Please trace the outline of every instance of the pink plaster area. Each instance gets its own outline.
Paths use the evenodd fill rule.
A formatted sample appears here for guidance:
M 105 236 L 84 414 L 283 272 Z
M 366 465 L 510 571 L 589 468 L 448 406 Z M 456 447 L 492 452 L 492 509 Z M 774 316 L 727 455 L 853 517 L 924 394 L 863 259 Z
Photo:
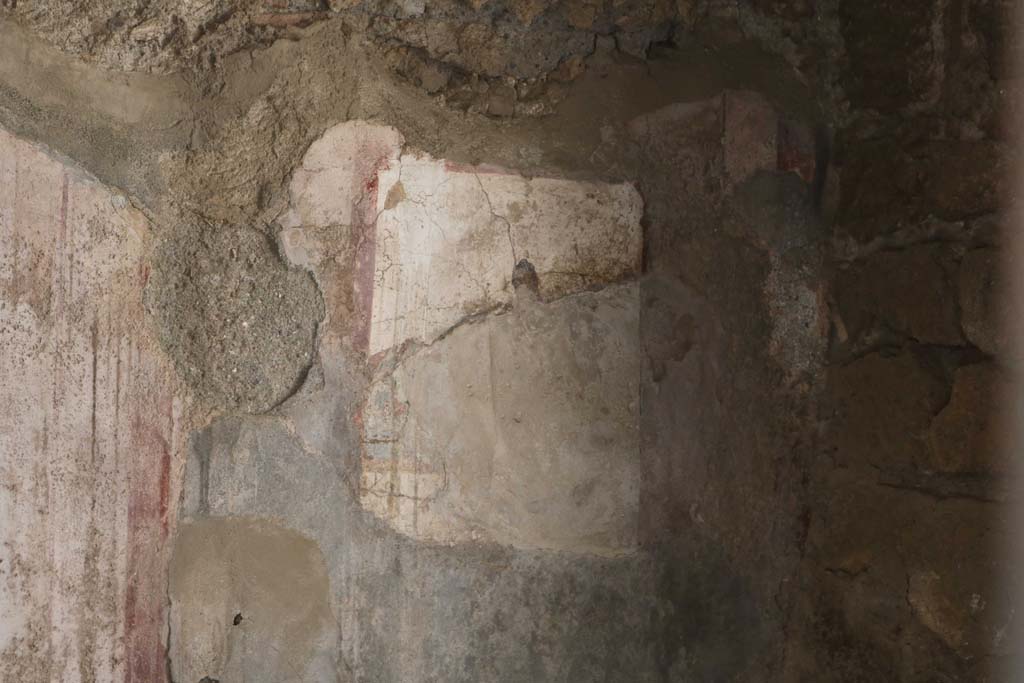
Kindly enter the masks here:
M 74 167 L 0 129 L 0 378 L 0 589 L 0 680 L 101 681 L 157 682 L 166 680 L 166 563 L 183 452 L 183 403 L 170 366 L 144 324 L 142 293 L 149 272 L 145 260 L 149 230 L 146 219 L 124 199 Z

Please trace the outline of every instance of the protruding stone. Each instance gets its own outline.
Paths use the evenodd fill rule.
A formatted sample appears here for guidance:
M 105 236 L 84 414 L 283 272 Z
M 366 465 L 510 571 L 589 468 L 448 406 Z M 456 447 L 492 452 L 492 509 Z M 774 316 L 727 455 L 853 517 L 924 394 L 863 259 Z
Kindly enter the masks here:
M 1001 449 L 1001 441 L 1008 432 L 1001 428 L 1001 408 L 1010 398 L 1008 387 L 997 366 L 990 362 L 960 367 L 956 372 L 950 401 L 934 419 L 929 434 L 929 440 L 936 469 L 945 472 L 982 474 L 1009 470 L 1010 465 Z
M 881 252 L 839 273 L 834 286 L 840 315 L 851 338 L 882 330 L 909 337 L 924 344 L 957 345 L 963 342 L 957 315 L 956 291 L 943 265 L 944 259 L 951 263 L 951 259 L 940 247 L 922 246 L 899 251 Z
M 1002 313 L 999 304 L 1006 293 L 1000 290 L 998 284 L 998 259 L 995 249 L 979 249 L 968 252 L 961 261 L 958 281 L 962 328 L 969 341 L 989 355 L 1002 356 L 1005 350 L 1005 342 L 1002 327 L 1005 321 L 1000 317 L 1009 313 Z
M 909 352 L 889 357 L 875 353 L 830 371 L 829 390 L 834 415 L 831 430 L 841 463 L 869 463 L 885 470 L 897 470 L 910 467 L 928 467 L 928 455 L 924 442 L 932 417 L 943 405 L 948 391 L 943 382 L 931 374 Z

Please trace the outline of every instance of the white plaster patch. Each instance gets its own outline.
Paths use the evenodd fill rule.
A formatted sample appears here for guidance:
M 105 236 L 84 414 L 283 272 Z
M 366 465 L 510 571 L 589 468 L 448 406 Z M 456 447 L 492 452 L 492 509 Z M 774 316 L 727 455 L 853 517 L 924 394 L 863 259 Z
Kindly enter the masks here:
M 392 128 L 354 120 L 334 127 L 311 145 L 290 182 L 290 207 L 280 222 L 285 229 L 310 226 L 351 225 L 367 221 L 364 209 L 374 210 L 374 202 L 367 199 L 374 194 L 377 169 L 398 159 L 404 140 L 400 134 Z
M 281 244 L 290 261 L 313 270 L 324 293 L 327 312 L 320 352 L 325 377 L 342 376 L 338 339 L 367 354 L 374 373 L 359 419 L 363 451 L 360 499 L 363 507 L 410 537 L 441 543 L 482 540 L 529 548 L 546 548 L 615 555 L 635 549 L 639 483 L 638 399 L 639 358 L 638 287 L 625 283 L 639 275 L 642 249 L 642 200 L 633 185 L 525 177 L 492 167 L 464 166 L 402 150 L 402 138 L 394 129 L 351 121 L 334 128 L 313 145 L 291 184 L 291 206 L 282 218 Z M 513 269 L 525 258 L 537 273 L 537 296 L 517 293 L 512 283 Z
M 0 680 L 143 680 L 162 681 L 166 667 L 163 654 L 166 542 L 173 519 L 177 472 L 183 454 L 182 401 L 176 393 L 170 365 L 145 329 L 142 292 L 148 272 L 144 260 L 148 223 L 137 210 L 117 207 L 117 196 L 86 175 L 0 129 L 0 418 Z
M 372 355 L 412 340 L 429 344 L 464 317 L 509 304 L 512 297 L 511 272 L 520 259 L 529 260 L 539 275 L 541 296 L 549 298 L 635 275 L 640 268 L 642 203 L 636 190 L 628 184 L 613 185 L 546 178 L 527 179 L 519 175 L 453 166 L 441 160 L 405 155 L 379 173 L 372 314 L 368 349 Z
M 358 242 L 355 280 L 356 298 L 363 302 L 364 343 L 371 356 L 410 341 L 430 343 L 463 318 L 510 305 L 512 298 L 511 273 L 519 259 L 528 259 L 538 273 L 541 297 L 548 299 L 637 276 L 641 267 L 643 202 L 633 185 L 574 181 L 555 178 L 528 178 L 491 167 L 465 166 L 402 151 L 403 137 L 392 128 L 356 121 L 337 125 L 312 145 L 290 184 L 291 207 L 281 217 L 283 251 L 291 262 L 322 272 L 332 245 L 321 229 L 334 227 Z

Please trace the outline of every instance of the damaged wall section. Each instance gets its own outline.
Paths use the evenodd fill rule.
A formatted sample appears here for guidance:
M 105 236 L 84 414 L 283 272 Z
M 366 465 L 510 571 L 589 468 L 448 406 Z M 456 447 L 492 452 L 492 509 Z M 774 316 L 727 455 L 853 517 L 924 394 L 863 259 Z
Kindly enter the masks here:
M 355 338 L 372 360 L 370 389 L 357 418 L 362 426 L 361 504 L 403 533 L 427 541 L 489 540 L 517 546 L 610 553 L 628 552 L 635 546 L 639 467 L 639 311 L 636 285 L 612 285 L 640 274 L 642 201 L 632 185 L 524 177 L 495 168 L 463 166 L 402 151 L 402 137 L 393 129 L 357 121 L 338 125 L 312 146 L 292 182 L 292 206 L 282 219 L 284 252 L 315 271 L 326 293 L 352 288 L 358 308 Z M 341 283 L 328 269 L 326 241 L 356 235 L 356 266 Z M 519 262 L 528 262 L 537 282 L 515 289 L 513 273 Z M 354 322 L 337 318 L 328 322 L 328 334 Z

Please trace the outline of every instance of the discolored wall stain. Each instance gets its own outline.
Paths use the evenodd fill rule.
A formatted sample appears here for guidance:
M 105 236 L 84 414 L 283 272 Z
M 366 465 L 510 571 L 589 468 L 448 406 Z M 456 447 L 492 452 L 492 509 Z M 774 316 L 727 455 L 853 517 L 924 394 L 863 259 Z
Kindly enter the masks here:
M 324 558 L 316 542 L 269 520 L 234 518 L 205 518 L 183 523 L 176 537 L 169 569 L 171 675 L 175 681 L 197 681 L 201 679 L 293 682 L 342 680 L 336 666 L 338 630 L 330 609 L 329 582 Z

